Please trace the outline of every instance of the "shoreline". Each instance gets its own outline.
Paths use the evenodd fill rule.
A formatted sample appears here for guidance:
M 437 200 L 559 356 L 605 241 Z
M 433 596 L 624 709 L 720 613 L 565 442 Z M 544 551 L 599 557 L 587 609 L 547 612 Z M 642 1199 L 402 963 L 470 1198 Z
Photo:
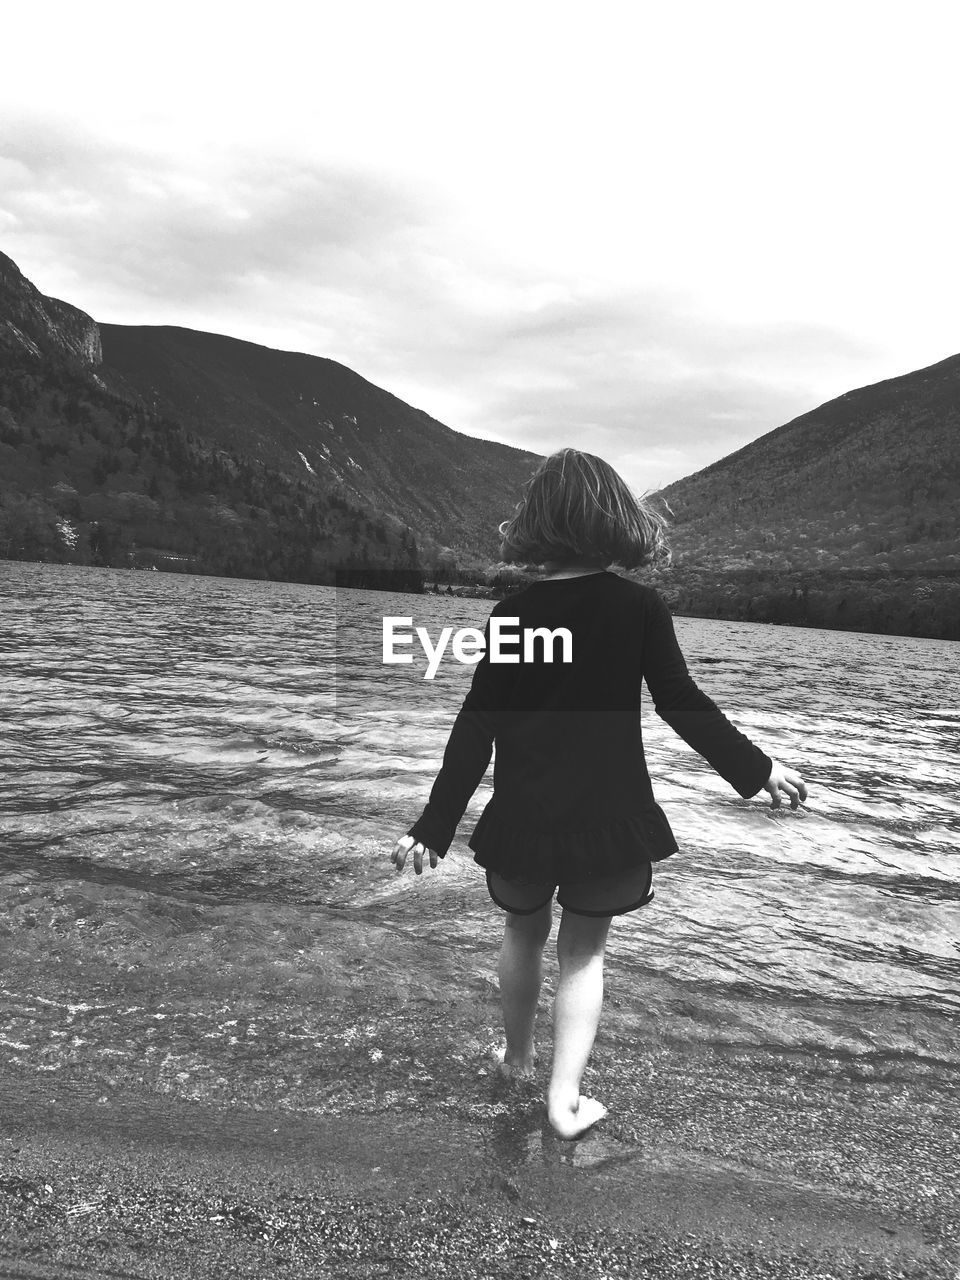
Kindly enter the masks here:
M 843 1080 L 759 1053 L 712 1053 L 672 1047 L 655 1061 L 605 1042 L 584 1085 L 611 1106 L 610 1118 L 576 1143 L 552 1136 L 535 1086 L 503 1086 L 484 1053 L 475 1050 L 462 1065 L 444 1058 L 421 1009 L 418 1075 L 403 1089 L 371 1094 L 369 1057 L 358 1052 L 342 1063 L 341 1089 L 329 1107 L 297 1111 L 269 1105 L 219 1105 L 127 1085 L 113 1094 L 94 1078 L 55 1078 L 25 1069 L 0 1068 L 4 1106 L 0 1136 L 0 1275 L 59 1277 L 78 1269 L 85 1275 L 156 1277 L 427 1277 L 693 1277 L 954 1280 L 960 1260 L 957 1154 L 948 1130 L 958 1124 L 956 1093 L 928 1082 Z

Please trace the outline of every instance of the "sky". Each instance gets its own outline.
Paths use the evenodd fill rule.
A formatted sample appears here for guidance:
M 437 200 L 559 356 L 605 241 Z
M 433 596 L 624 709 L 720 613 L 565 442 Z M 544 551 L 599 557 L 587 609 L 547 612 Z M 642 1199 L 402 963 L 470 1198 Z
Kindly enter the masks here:
M 569 444 L 603 455 L 642 493 L 675 481 L 845 391 L 931 364 L 960 351 L 960 188 L 955 159 L 960 88 L 955 66 L 960 10 L 954 3 L 812 0 L 695 2 L 488 0 L 483 5 L 415 0 L 250 4 L 171 0 L 163 5 L 33 3 L 4 7 L 4 70 L 0 83 L 0 247 L 43 292 L 73 303 L 105 323 L 181 325 L 335 359 L 459 431 L 545 453 Z

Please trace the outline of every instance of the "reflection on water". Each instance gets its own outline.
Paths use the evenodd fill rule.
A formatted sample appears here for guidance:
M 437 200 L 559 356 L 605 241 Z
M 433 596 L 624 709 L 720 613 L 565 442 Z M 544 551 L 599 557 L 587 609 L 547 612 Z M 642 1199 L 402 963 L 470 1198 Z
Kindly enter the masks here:
M 409 616 L 431 629 L 484 625 L 490 603 L 134 572 L 0 562 L 0 940 L 5 962 L 0 1053 L 54 1071 L 71 1062 L 136 1058 L 171 1088 L 216 1087 L 208 1045 L 243 1045 L 268 1036 L 276 1070 L 302 1076 L 323 1021 L 317 996 L 366 983 L 405 999 L 430 981 L 490 1000 L 499 922 L 464 840 L 490 792 L 487 780 L 473 799 L 456 846 L 435 875 L 396 877 L 387 854 L 426 798 L 471 669 L 444 661 L 434 682 L 423 681 L 423 665 L 383 668 L 376 648 L 382 614 Z M 650 711 L 643 727 L 655 790 L 673 825 L 682 852 L 655 869 L 656 902 L 614 925 L 606 1034 L 795 1046 L 906 1064 L 959 1058 L 950 1022 L 960 1007 L 959 797 L 952 783 L 960 746 L 960 647 L 946 642 L 678 618 L 677 629 L 694 675 L 729 716 L 772 755 L 803 771 L 812 789 L 806 810 L 773 814 L 760 798 L 744 802 Z

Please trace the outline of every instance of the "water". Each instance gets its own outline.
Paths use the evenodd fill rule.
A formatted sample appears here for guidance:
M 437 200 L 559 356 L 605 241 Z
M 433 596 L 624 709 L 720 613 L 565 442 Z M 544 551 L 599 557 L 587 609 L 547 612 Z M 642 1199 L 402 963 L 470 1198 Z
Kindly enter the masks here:
M 325 1013 L 331 1001 L 366 992 L 372 1020 L 337 1032 L 344 1044 L 378 1037 L 377 1018 L 419 999 L 462 1000 L 451 1016 L 493 1024 L 498 917 L 464 842 L 489 793 L 489 777 L 472 801 L 454 848 L 435 873 L 395 875 L 388 852 L 423 806 L 471 668 L 443 662 L 435 682 L 422 680 L 423 665 L 383 668 L 364 649 L 386 613 L 411 616 L 419 626 L 483 626 L 489 601 L 341 592 L 337 682 L 333 682 L 337 593 L 326 587 L 0 562 L 0 1061 L 32 1072 L 76 1072 L 100 1080 L 144 1079 L 160 1090 L 209 1099 L 245 1094 L 294 1106 L 312 1097 L 311 1055 L 330 1032 Z M 761 1047 L 824 1055 L 868 1073 L 925 1072 L 960 1063 L 953 1021 L 960 1010 L 960 799 L 954 783 L 960 744 L 960 647 L 950 642 L 677 618 L 678 635 L 696 679 L 738 725 L 771 755 L 804 773 L 811 790 L 807 809 L 774 815 L 760 797 L 745 802 L 648 709 L 644 735 L 656 794 L 670 819 L 682 851 L 655 869 L 656 901 L 613 926 L 604 1034 L 627 1047 L 636 1040 Z

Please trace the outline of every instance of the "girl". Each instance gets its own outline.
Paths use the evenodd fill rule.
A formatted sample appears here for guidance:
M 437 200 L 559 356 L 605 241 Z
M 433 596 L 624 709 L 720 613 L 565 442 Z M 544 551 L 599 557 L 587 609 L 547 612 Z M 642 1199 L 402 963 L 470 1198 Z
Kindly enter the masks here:
M 580 1095 L 581 1080 L 595 1037 L 602 1005 L 604 952 L 611 918 L 637 909 L 653 900 L 652 865 L 679 850 L 666 817 L 655 800 L 643 753 L 640 717 L 641 682 L 645 680 L 657 713 L 746 799 L 765 788 L 777 808 L 784 792 L 794 809 L 808 794 L 802 776 L 772 760 L 732 725 L 689 675 L 666 604 L 655 590 L 610 571 L 611 563 L 628 570 L 667 560 L 663 519 L 633 495 L 619 475 L 600 458 L 567 448 L 546 459 L 528 482 L 514 517 L 500 526 L 503 560 L 543 567 L 542 578 L 496 605 L 490 616 L 509 617 L 509 630 L 568 628 L 573 639 L 571 661 L 560 661 L 547 642 L 510 662 L 490 662 L 490 622 L 486 631 L 487 646 L 452 730 L 427 807 L 390 855 L 399 872 L 412 850 L 415 873 L 444 856 L 495 747 L 494 791 L 469 840 L 494 902 L 506 913 L 499 973 L 505 1040 L 499 1068 L 507 1079 L 532 1074 L 534 1023 L 542 976 L 542 953 L 551 928 L 554 892 L 562 912 L 557 941 L 559 979 L 554 1004 L 553 1065 L 546 1099 L 549 1122 L 562 1138 L 575 1138 L 607 1114 L 600 1102 Z

